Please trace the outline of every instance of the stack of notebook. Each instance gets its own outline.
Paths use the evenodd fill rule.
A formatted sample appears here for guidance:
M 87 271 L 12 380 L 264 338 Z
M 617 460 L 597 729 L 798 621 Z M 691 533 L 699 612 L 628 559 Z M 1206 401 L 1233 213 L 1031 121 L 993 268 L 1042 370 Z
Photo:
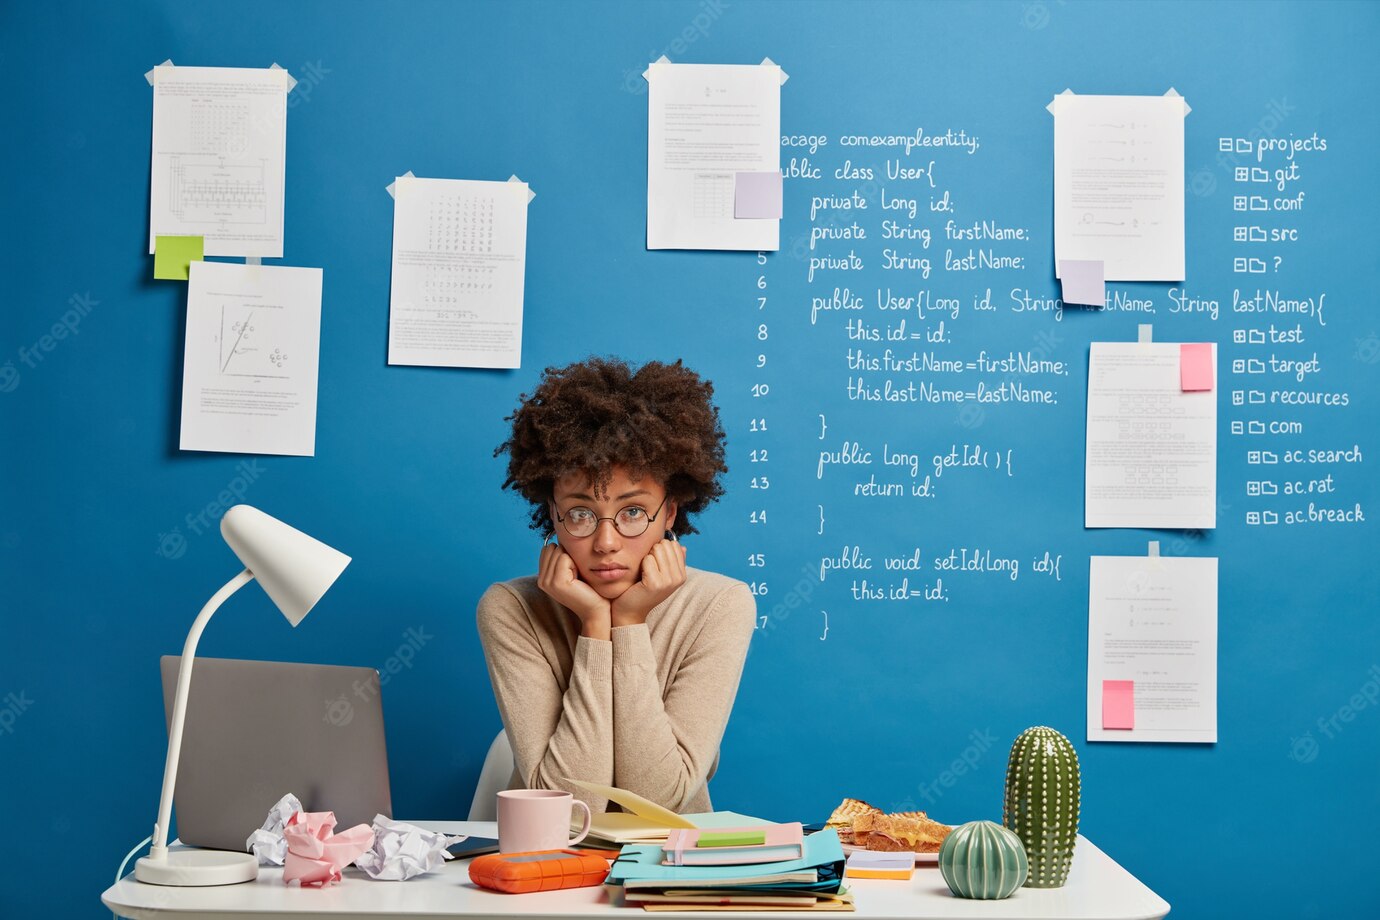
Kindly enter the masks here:
M 617 848 L 625 844 L 663 844 L 674 831 L 708 828 L 726 828 L 765 823 L 760 819 L 727 811 L 680 815 L 628 790 L 563 777 L 568 786 L 616 803 L 623 811 L 594 813 L 586 841 L 588 846 Z M 571 831 L 578 831 L 579 823 L 573 823 Z
M 758 824 L 745 827 L 671 830 L 664 845 L 632 844 L 623 847 L 607 878 L 612 901 L 651 910 L 740 910 L 747 909 L 853 911 L 852 896 L 842 890 L 845 860 L 836 832 L 829 830 L 803 837 L 801 824 Z

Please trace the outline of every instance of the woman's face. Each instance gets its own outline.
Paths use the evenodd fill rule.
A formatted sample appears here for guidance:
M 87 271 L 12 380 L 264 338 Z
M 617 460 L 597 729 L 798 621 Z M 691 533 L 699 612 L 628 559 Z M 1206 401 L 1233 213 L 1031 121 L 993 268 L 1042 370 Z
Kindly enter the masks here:
M 552 517 L 569 518 L 572 509 L 587 508 L 599 519 L 593 535 L 572 537 L 561 522 L 555 524 L 558 541 L 575 563 L 579 576 L 607 600 L 616 599 L 640 579 L 640 567 L 643 560 L 671 527 L 676 515 L 675 501 L 667 499 L 664 486 L 650 477 L 632 481 L 623 467 L 613 467 L 611 480 L 599 498 L 595 496 L 592 484 L 580 474 L 571 474 L 557 481 L 554 487 Z M 633 537 L 624 536 L 616 527 L 614 518 L 628 507 L 641 508 L 643 517 L 654 517 L 643 534 Z

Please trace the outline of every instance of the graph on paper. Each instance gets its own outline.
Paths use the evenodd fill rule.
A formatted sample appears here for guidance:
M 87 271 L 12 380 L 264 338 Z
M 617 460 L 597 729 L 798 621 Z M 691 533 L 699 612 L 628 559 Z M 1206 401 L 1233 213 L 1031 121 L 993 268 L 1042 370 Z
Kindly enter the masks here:
M 266 225 L 268 220 L 267 197 L 264 165 L 230 165 L 215 159 L 205 162 L 195 162 L 192 158 L 174 157 L 168 173 L 170 210 L 184 222 L 214 226 L 234 224 Z
M 159 235 L 203 236 L 207 256 L 282 257 L 287 74 L 279 69 L 177 67 L 163 64 L 154 69 L 154 116 L 150 203 L 150 253 Z
M 189 268 L 186 342 L 183 365 L 182 422 L 179 444 L 180 449 L 310 456 L 314 453 L 322 278 L 321 269 L 197 260 Z
M 218 339 L 219 349 L 218 367 L 221 376 L 258 377 L 289 379 L 292 373 L 290 348 L 277 327 L 282 318 L 271 311 L 236 308 L 222 306 Z

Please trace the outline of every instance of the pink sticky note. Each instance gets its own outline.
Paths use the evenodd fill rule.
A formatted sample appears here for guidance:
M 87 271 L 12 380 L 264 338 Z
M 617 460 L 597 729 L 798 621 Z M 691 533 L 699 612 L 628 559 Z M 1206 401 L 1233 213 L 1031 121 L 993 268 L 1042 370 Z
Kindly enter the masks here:
M 1102 307 L 1105 303 L 1105 289 L 1104 264 L 1102 260 L 1059 260 L 1059 273 L 1062 284 L 1062 299 L 1065 304 L 1088 305 Z
M 1186 391 L 1211 391 L 1213 387 L 1213 349 L 1211 343 L 1182 343 L 1180 353 L 1181 375 L 1181 390 Z
M 768 172 L 739 172 L 735 174 L 735 219 L 780 219 L 782 215 L 782 177 L 779 171 Z
M 1130 730 L 1134 728 L 1134 680 L 1103 680 L 1102 712 L 1103 728 L 1110 730 L 1119 729 Z

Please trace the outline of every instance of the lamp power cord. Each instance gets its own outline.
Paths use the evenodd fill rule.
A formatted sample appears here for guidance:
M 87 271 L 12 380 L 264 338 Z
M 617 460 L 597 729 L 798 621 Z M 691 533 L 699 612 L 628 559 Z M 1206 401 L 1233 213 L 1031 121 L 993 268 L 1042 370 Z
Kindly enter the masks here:
M 151 844 L 152 840 L 152 834 L 143 840 L 130 850 L 120 864 L 115 877 L 115 883 L 118 883 L 124 876 L 126 867 L 130 859 L 145 846 Z M 119 919 L 119 915 L 112 912 L 112 917 Z

